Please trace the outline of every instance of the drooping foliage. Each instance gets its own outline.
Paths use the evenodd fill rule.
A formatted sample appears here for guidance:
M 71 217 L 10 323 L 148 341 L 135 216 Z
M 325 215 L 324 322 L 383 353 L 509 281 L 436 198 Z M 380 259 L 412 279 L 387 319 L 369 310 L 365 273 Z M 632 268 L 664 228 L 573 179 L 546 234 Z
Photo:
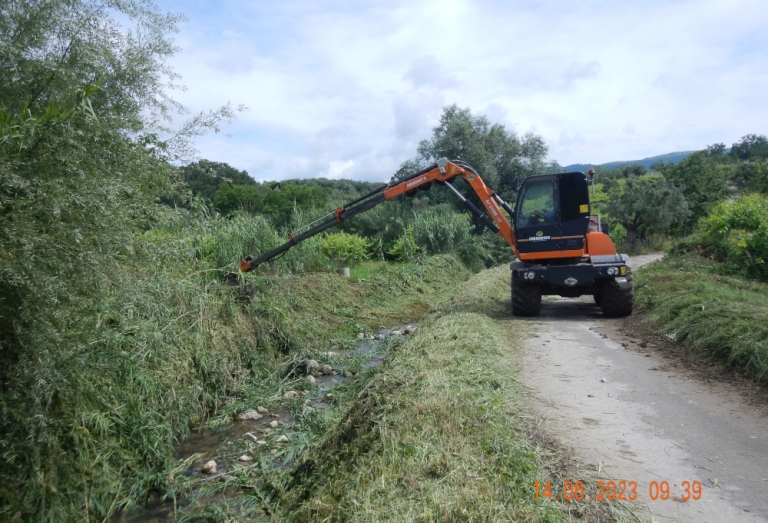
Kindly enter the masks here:
M 102 520 L 126 499 L 140 499 L 163 482 L 161 472 L 170 456 L 174 437 L 189 424 L 190 417 L 214 406 L 226 388 L 215 369 L 225 365 L 214 357 L 182 369 L 189 361 L 179 357 L 184 337 L 175 318 L 191 303 L 203 303 L 212 296 L 192 291 L 190 287 L 157 284 L 165 267 L 175 272 L 165 255 L 172 250 L 179 259 L 194 257 L 195 248 L 152 241 L 143 235 L 163 216 L 157 202 L 178 190 L 176 172 L 167 161 L 189 151 L 188 137 L 230 113 L 228 109 L 197 116 L 173 135 L 163 128 L 163 118 L 179 108 L 166 94 L 173 76 L 164 63 L 174 50 L 170 39 L 179 17 L 161 14 L 151 2 L 143 0 L 94 2 L 88 0 L 5 2 L 0 8 L 0 319 L 0 456 L 5 466 L 0 471 L 0 519 L 6 520 L 17 514 L 23 520 L 87 520 L 90 514 Z M 205 397 L 195 398 L 198 390 L 207 390 Z M 134 479 L 129 490 L 125 478 Z
M 174 28 L 178 18 L 161 15 L 144 2 L 13 2 L 0 11 L 0 103 L 0 309 L 4 326 L 1 341 L 4 359 L 16 360 L 30 341 L 19 339 L 20 332 L 49 336 L 64 319 L 55 313 L 59 306 L 98 286 L 128 253 L 126 234 L 149 218 L 148 210 L 173 182 L 172 171 L 159 159 L 159 144 L 150 126 L 173 106 L 162 89 L 170 77 L 162 62 L 174 50 L 167 36 Z M 129 20 L 132 28 L 121 28 L 113 19 L 118 14 Z

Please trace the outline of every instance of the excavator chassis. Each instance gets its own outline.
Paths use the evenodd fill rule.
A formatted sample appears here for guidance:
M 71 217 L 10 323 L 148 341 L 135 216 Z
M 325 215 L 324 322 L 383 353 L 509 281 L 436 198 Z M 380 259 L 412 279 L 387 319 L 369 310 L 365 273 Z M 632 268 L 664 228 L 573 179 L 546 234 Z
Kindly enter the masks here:
M 540 311 L 541 295 L 554 295 L 571 298 L 587 295 L 593 295 L 596 302 L 607 316 L 626 316 L 631 314 L 634 298 L 631 271 L 627 264 L 628 256 L 616 254 L 595 256 L 574 261 L 562 260 L 555 264 L 541 264 L 516 260 L 510 264 L 512 280 L 512 296 L 513 312 L 520 316 L 537 316 Z

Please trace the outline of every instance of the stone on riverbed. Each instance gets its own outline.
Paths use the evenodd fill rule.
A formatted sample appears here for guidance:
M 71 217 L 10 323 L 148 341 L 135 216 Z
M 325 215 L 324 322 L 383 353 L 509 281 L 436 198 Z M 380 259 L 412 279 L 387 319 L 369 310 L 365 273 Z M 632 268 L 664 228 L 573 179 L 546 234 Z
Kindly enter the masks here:
M 320 368 L 319 364 L 316 360 L 310 359 L 306 359 L 308 360 L 303 360 L 297 365 L 296 370 L 302 374 L 306 375 L 310 375 Z
M 263 414 L 259 413 L 257 409 L 248 409 L 237 416 L 238 420 L 258 420 L 262 418 Z

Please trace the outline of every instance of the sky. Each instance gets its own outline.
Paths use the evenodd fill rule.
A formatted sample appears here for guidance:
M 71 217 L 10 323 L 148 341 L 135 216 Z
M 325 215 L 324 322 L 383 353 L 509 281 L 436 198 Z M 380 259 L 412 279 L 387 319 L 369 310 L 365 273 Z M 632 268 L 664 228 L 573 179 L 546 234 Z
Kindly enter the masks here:
M 229 103 L 248 107 L 218 133 L 197 138 L 198 157 L 227 163 L 250 174 L 256 181 L 319 177 L 387 182 L 403 161 L 415 156 L 419 141 L 430 138 L 444 107 L 455 104 L 521 135 L 531 132 L 541 136 L 549 147 L 548 159 L 563 165 L 640 159 L 676 151 L 700 150 L 713 143 L 732 144 L 748 133 L 768 134 L 768 3 L 763 0 L 473 0 L 318 0 L 245 1 L 158 0 L 160 10 L 186 15 L 174 40 L 180 51 L 168 62 L 187 89 L 172 95 L 194 114 Z

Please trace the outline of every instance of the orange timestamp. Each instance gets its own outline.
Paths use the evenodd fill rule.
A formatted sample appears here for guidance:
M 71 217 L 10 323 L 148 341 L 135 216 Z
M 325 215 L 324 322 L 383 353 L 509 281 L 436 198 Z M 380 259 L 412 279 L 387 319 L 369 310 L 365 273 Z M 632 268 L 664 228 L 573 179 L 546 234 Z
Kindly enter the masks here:
M 584 482 L 580 480 L 575 482 L 567 481 L 563 484 L 561 498 L 556 491 L 554 495 L 556 500 L 575 501 L 593 500 L 600 501 L 635 501 L 638 497 L 638 484 L 635 480 L 598 481 L 594 484 L 597 492 L 593 497 L 586 493 Z M 702 486 L 700 481 L 686 481 L 671 485 L 676 489 L 679 485 L 680 492 L 673 494 L 668 481 L 651 481 L 648 486 L 648 495 L 651 500 L 670 500 L 679 501 L 700 500 L 702 496 Z M 536 499 L 543 498 L 552 499 L 553 495 L 551 481 L 544 484 L 537 482 L 533 483 Z

